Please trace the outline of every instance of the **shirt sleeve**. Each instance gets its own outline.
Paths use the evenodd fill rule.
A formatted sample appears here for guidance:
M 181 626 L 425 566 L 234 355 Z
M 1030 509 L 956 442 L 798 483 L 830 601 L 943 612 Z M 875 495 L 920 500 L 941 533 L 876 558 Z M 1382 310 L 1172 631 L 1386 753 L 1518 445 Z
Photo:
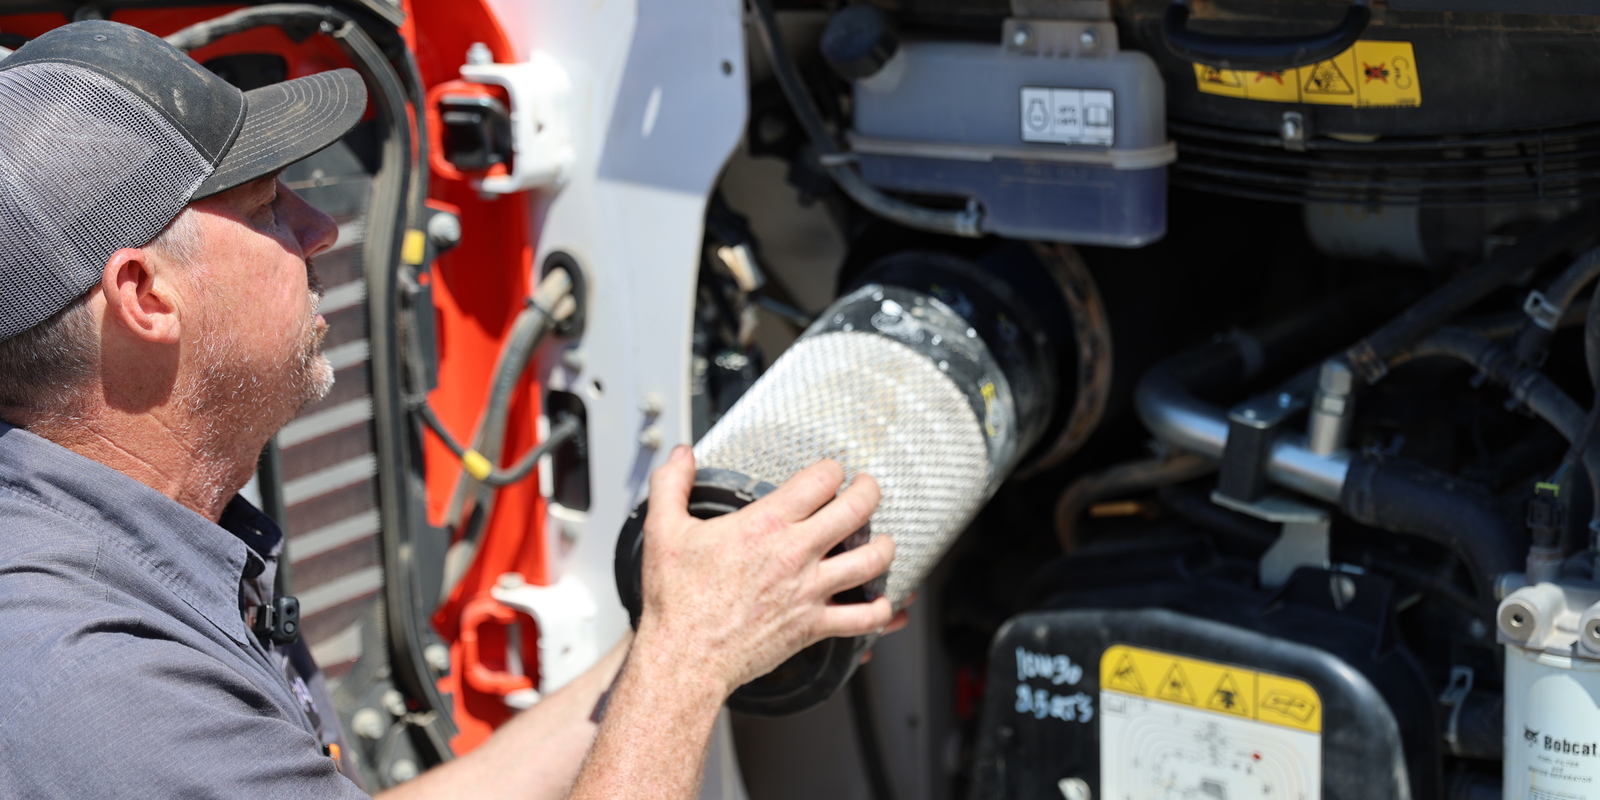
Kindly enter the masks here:
M 201 653 L 170 640 L 148 639 L 127 642 L 53 680 L 17 708 L 0 710 L 0 798 L 67 799 L 119 797 L 274 800 L 281 798 L 367 798 L 366 794 L 340 773 L 315 736 L 285 716 L 279 706 L 240 675 Z

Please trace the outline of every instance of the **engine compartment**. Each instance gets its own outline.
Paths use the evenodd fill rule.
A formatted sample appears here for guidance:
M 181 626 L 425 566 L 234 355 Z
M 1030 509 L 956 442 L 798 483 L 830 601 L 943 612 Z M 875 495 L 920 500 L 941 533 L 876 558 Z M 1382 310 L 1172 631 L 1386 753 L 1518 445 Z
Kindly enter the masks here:
M 1206 79 L 1284 71 L 1223 69 L 1181 59 L 1162 42 L 1163 2 L 1112 4 L 904 4 L 887 13 L 886 49 L 961 41 L 999 61 L 1030 30 L 1074 12 L 1073 34 L 1113 22 L 1124 46 L 1149 53 L 1166 81 L 1166 130 L 1178 146 L 1160 241 L 1113 248 L 1066 223 L 1049 236 L 961 239 L 891 223 L 842 196 L 780 85 L 754 63 L 747 152 L 735 155 L 718 187 L 768 278 L 746 354 L 769 363 L 829 295 L 814 274 L 819 245 L 841 264 L 835 286 L 893 255 L 937 250 L 996 270 L 1067 256 L 1082 264 L 1099 318 L 1076 302 L 1058 347 L 1069 355 L 1062 403 L 1099 396 L 1105 411 L 1061 458 L 1022 468 L 991 499 L 924 587 L 914 613 L 931 618 L 899 649 L 891 636 L 849 693 L 797 720 L 734 719 L 751 796 L 1190 797 L 1501 797 L 1505 721 L 1502 599 L 1525 584 L 1592 585 L 1591 486 L 1581 467 L 1591 443 L 1590 292 L 1596 236 L 1581 178 L 1582 89 L 1549 106 L 1532 96 L 1515 119 L 1457 101 L 1455 92 L 1494 93 L 1487 77 L 1454 67 L 1495 48 L 1517 70 L 1587 38 L 1588 18 L 1439 15 L 1379 3 L 1359 40 L 1392 49 L 1404 39 L 1420 91 L 1386 105 L 1276 98 L 1207 92 Z M 989 189 L 958 180 L 917 185 L 870 163 L 885 152 L 930 161 L 963 153 L 885 148 L 853 126 L 880 126 L 867 83 L 897 68 L 892 54 L 865 79 L 830 65 L 827 13 L 794 9 L 774 16 L 829 129 L 854 144 L 864 180 L 899 198 L 956 214 Z M 1215 692 L 1256 675 L 1300 676 L 1319 717 L 1307 781 L 1233 746 L 1253 735 L 1286 741 L 1310 728 L 1259 708 L 1260 692 L 1207 708 Z M 1326 29 L 1344 3 L 1240 3 L 1196 8 L 1194 28 L 1260 36 Z M 983 77 L 970 75 L 924 118 L 923 141 L 958 138 L 996 115 L 959 98 Z M 1145 714 L 1206 747 L 1132 739 Z M 1182 718 L 1168 704 L 1237 715 L 1258 727 Z M 1028 193 L 1011 183 L 1000 151 L 979 162 L 1002 192 Z M 1119 648 L 1130 649 L 1142 689 L 1114 682 Z M 1021 95 L 1025 144 L 1029 79 L 999 80 L 989 94 Z M 859 783 L 816 776 L 856 754 Z M 1201 674 L 1168 696 L 1158 693 L 1169 668 Z M 1090 89 L 1108 85 L 1064 68 L 1056 86 Z M 1286 70 L 1308 82 L 1333 58 Z M 828 221 L 824 243 L 791 238 Z M 728 280 L 711 257 L 700 285 Z M 1550 173 L 1534 163 L 1558 154 L 1563 166 Z M 1341 679 L 1311 663 L 1328 656 Z

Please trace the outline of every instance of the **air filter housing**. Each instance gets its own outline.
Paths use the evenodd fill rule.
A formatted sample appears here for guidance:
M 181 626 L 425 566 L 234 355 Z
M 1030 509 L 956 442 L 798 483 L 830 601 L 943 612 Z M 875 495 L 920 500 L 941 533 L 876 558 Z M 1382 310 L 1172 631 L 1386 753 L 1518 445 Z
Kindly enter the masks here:
M 921 273 L 937 275 L 932 291 L 872 280 L 837 300 L 695 446 L 699 475 L 689 511 L 704 518 L 741 508 L 821 458 L 833 458 L 843 466 L 847 479 L 868 473 L 881 485 L 882 499 L 868 526 L 840 547 L 852 547 L 875 535 L 893 535 L 897 554 L 886 577 L 839 600 L 864 600 L 885 594 L 898 610 L 1039 435 L 1043 425 L 1018 409 L 1049 409 L 1055 384 L 1047 338 L 1024 324 L 1028 311 L 1009 309 L 995 290 L 972 278 L 983 274 L 955 259 L 920 253 Z M 770 715 L 798 712 L 825 700 L 849 678 L 871 638 L 820 641 L 769 674 L 739 689 L 728 703 L 735 710 Z M 636 624 L 640 610 L 639 565 L 645 505 L 640 504 L 618 538 L 618 589 Z

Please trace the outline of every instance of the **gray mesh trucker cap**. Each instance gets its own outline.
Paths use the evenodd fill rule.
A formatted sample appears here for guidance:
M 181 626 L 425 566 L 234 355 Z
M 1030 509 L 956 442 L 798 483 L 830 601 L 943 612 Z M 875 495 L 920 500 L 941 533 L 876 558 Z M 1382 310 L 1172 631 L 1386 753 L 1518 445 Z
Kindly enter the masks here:
M 344 68 L 242 92 L 163 40 L 142 30 L 111 21 L 84 21 L 49 31 L 0 61 L 0 342 L 33 327 L 73 302 L 99 281 L 106 261 L 116 249 L 146 245 L 193 200 L 219 193 L 280 169 L 334 143 L 358 121 L 366 107 L 366 87 L 355 71 Z

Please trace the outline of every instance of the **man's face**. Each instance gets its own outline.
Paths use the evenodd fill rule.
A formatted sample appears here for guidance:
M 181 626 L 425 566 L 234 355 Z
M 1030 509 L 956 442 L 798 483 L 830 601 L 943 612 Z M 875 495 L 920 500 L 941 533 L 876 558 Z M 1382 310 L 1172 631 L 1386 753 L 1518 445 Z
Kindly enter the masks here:
M 328 326 L 315 309 L 323 291 L 310 259 L 333 246 L 338 228 L 330 218 L 302 200 L 273 175 L 192 204 L 199 232 L 199 248 L 191 268 L 199 323 L 191 351 L 200 376 L 193 401 L 197 411 L 217 413 L 244 431 L 274 431 L 306 404 L 325 395 L 333 383 L 332 367 L 319 349 Z

